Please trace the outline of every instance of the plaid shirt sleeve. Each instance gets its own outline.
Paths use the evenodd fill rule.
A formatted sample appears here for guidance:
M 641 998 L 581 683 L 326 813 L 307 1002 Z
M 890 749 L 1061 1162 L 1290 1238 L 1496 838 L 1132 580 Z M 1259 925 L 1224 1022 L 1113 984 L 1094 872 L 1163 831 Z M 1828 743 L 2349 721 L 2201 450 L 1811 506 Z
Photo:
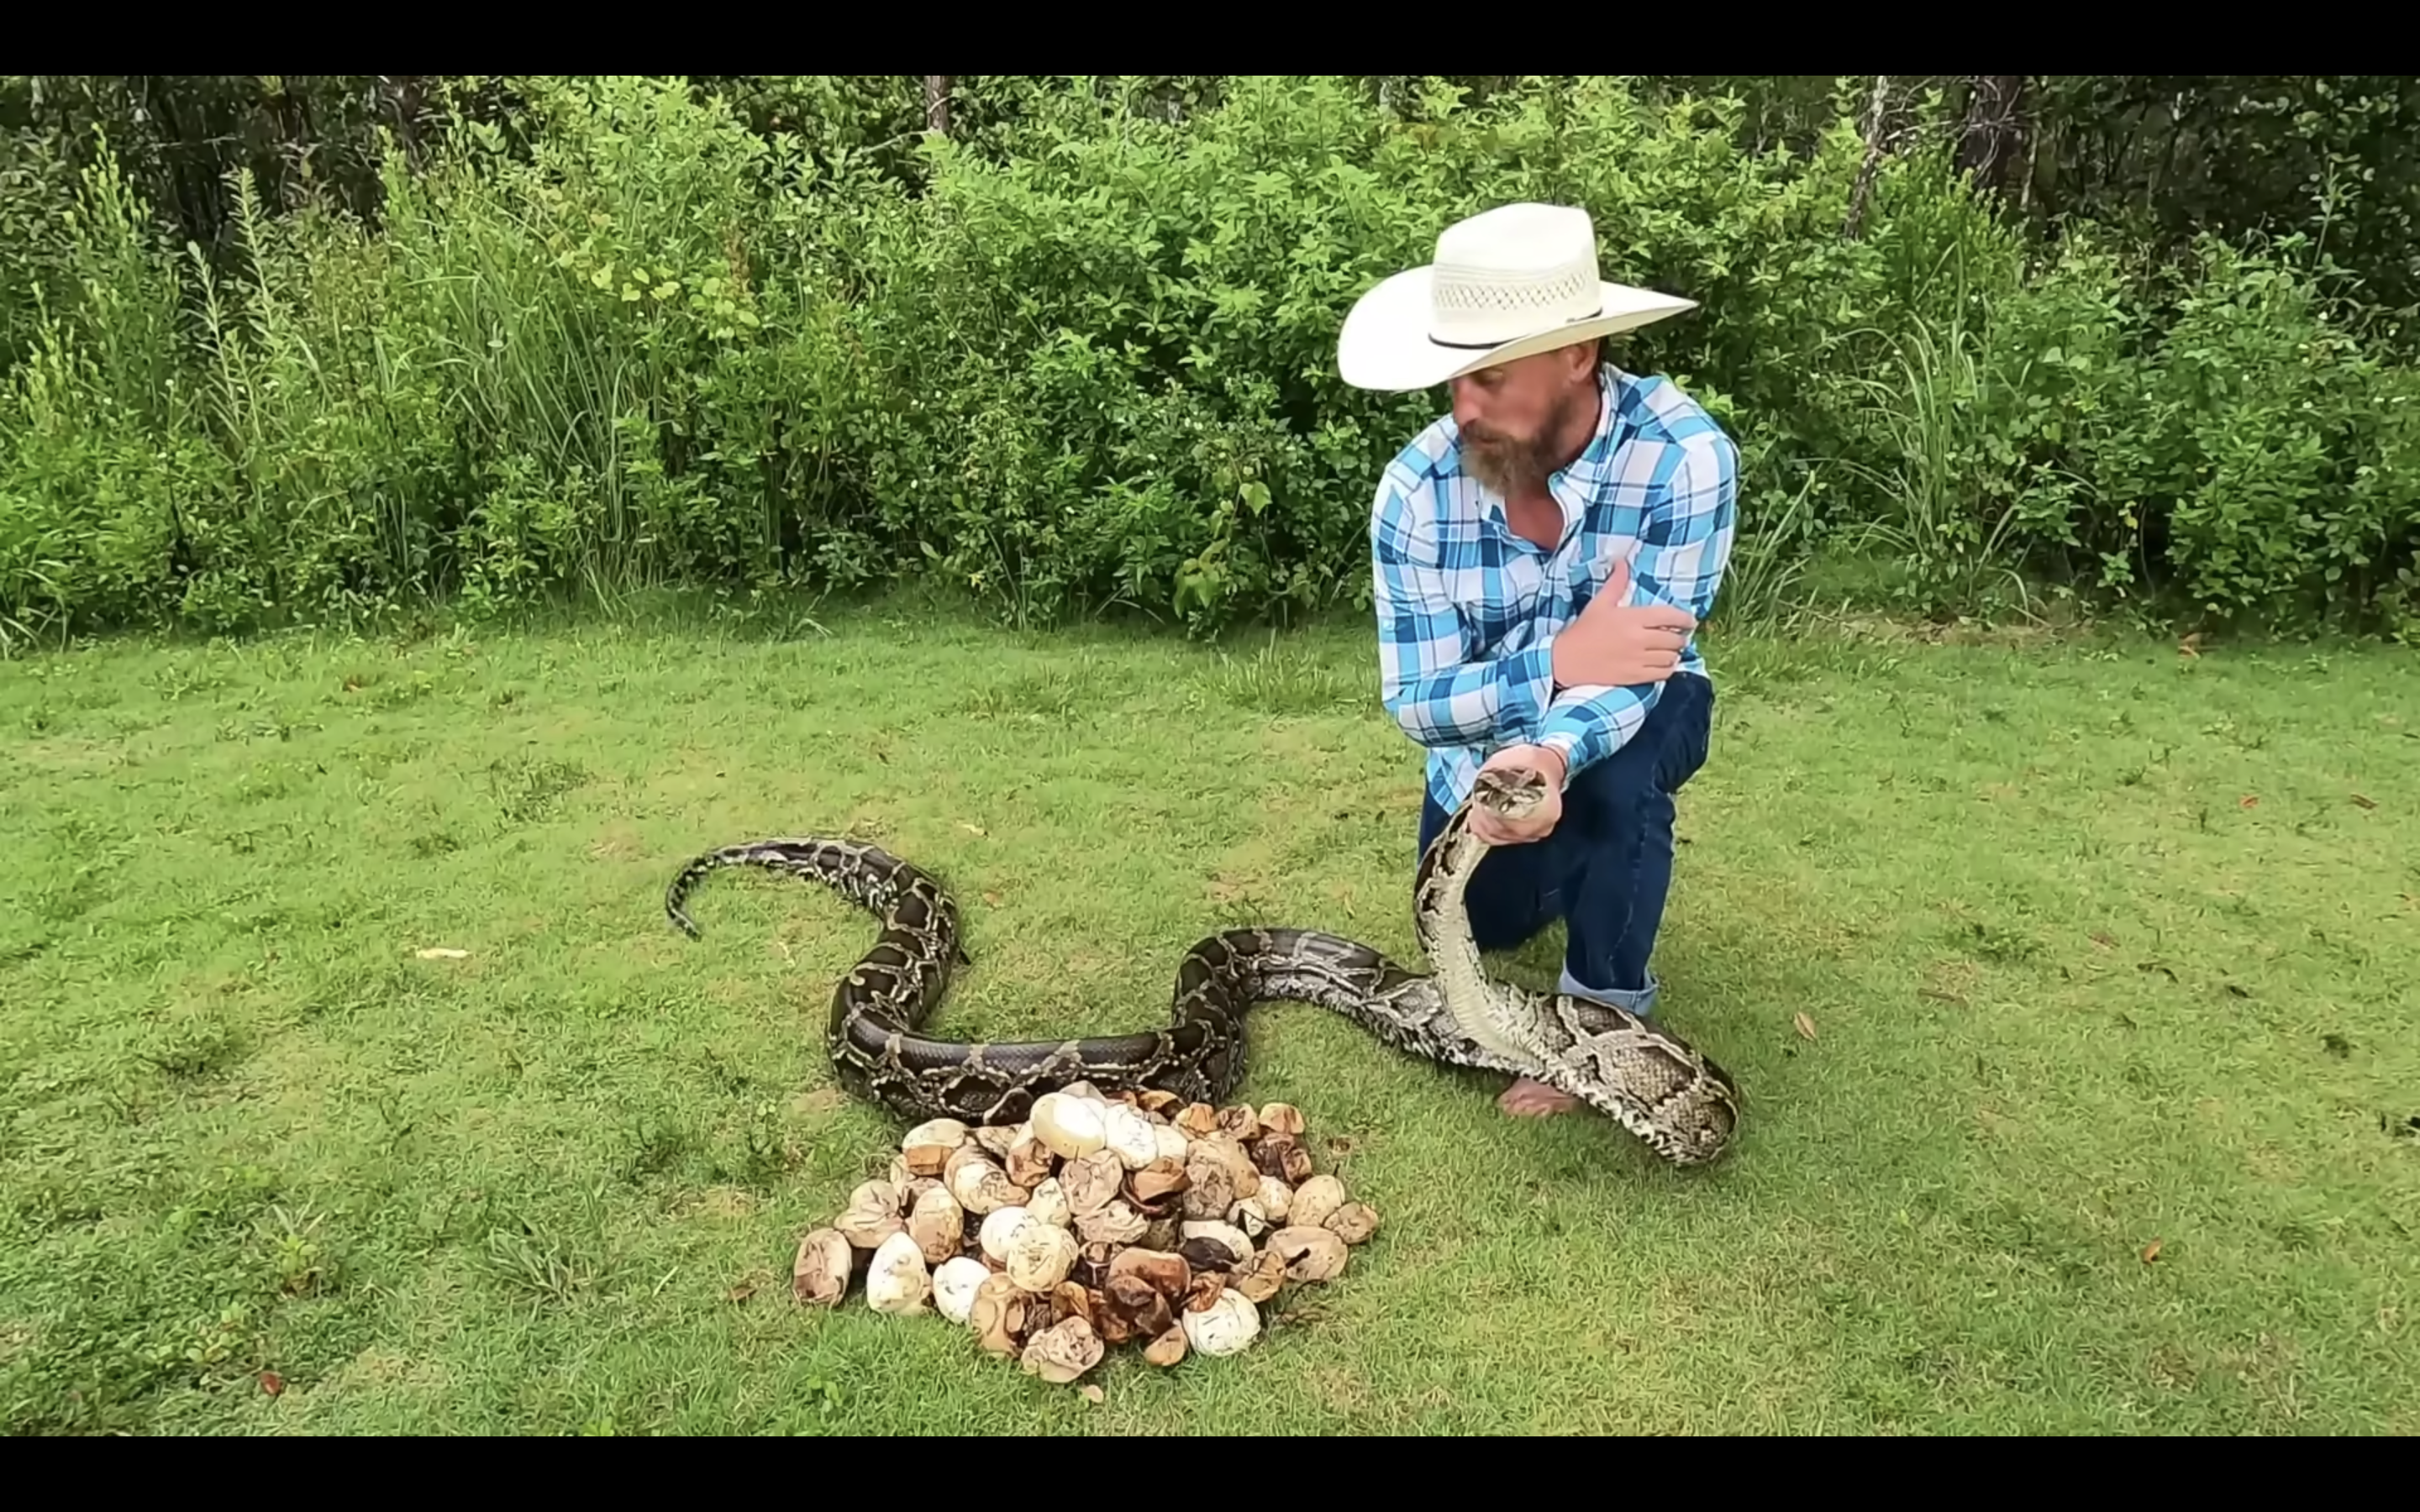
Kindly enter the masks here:
M 1685 610 L 1702 624 L 1718 591 L 1733 536 L 1738 482 L 1737 446 L 1718 431 L 1682 443 L 1673 471 L 1661 486 L 1665 496 L 1648 509 L 1640 543 L 1631 562 L 1630 607 L 1655 602 Z M 1660 694 L 1662 683 L 1625 687 L 1585 686 L 1568 687 L 1553 698 L 1538 742 L 1564 754 L 1568 779 L 1619 749 L 1637 734 Z
M 1425 508 L 1433 480 L 1407 481 L 1390 472 L 1380 487 L 1372 523 L 1374 602 L 1385 707 L 1409 737 L 1426 748 L 1485 744 L 1502 728 L 1536 728 L 1552 692 L 1551 651 L 1544 644 L 1490 660 L 1468 660 L 1461 619 L 1450 593 L 1439 544 Z

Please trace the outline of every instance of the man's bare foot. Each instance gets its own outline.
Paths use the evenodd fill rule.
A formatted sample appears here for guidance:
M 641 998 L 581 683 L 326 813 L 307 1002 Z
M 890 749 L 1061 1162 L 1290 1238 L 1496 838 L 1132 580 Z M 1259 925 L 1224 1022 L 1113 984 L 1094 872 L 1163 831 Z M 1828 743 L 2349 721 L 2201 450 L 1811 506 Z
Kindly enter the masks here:
M 1579 1105 L 1579 1099 L 1525 1076 L 1517 1081 L 1499 1098 L 1499 1107 L 1506 1114 L 1516 1117 L 1545 1117 L 1570 1112 Z

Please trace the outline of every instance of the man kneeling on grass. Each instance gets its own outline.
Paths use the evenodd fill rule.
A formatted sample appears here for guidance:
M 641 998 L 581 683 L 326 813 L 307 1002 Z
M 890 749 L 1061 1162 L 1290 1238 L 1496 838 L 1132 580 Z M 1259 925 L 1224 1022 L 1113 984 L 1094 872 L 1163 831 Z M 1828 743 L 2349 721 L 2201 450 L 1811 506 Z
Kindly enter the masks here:
M 1404 730 L 1428 750 L 1422 852 L 1484 770 L 1524 766 L 1543 774 L 1553 795 L 1527 825 L 1510 829 L 1482 812 L 1474 826 L 1492 846 L 1466 894 L 1473 933 L 1482 949 L 1512 949 L 1559 917 L 1568 931 L 1559 990 L 1650 1015 L 1660 986 L 1649 966 L 1671 877 L 1674 795 L 1708 757 L 1713 688 L 1691 635 L 1717 593 L 1734 531 L 1737 448 L 1703 409 L 1664 378 L 1630 377 L 1605 358 L 1603 338 L 1692 308 L 1694 301 L 1600 281 L 1590 218 L 1577 208 L 1512 204 L 1452 225 L 1439 237 L 1435 264 L 1395 275 L 1361 298 L 1342 329 L 1339 368 L 1354 387 L 1398 393 L 1448 385 L 1452 409 L 1414 439 L 1388 468 L 1375 496 L 1371 529 L 1384 703 Z M 1569 1111 L 1577 1100 L 1524 1077 L 1501 1097 L 1504 1111 L 1528 1117 Z

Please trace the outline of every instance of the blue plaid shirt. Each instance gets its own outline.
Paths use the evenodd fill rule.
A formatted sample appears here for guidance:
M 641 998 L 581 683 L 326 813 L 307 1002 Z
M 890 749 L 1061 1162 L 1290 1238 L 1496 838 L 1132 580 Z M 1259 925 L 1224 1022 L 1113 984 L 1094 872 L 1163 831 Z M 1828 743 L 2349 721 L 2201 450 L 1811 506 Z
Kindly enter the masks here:
M 1504 746 L 1537 742 L 1561 751 L 1572 777 L 1620 748 L 1639 731 L 1663 685 L 1555 687 L 1551 638 L 1582 610 L 1624 555 L 1632 564 L 1631 605 L 1660 602 L 1706 619 L 1734 538 L 1738 448 L 1701 408 L 1664 378 L 1633 377 L 1602 367 L 1600 423 L 1582 455 L 1547 483 L 1564 516 L 1560 544 L 1550 552 L 1512 532 L 1500 500 L 1461 471 L 1456 427 L 1450 414 L 1424 430 L 1388 465 L 1375 496 L 1371 526 L 1383 702 L 1406 734 L 1428 749 L 1427 790 L 1449 811 L 1460 804 L 1484 758 Z M 1693 637 L 1678 663 L 1683 672 L 1707 674 Z

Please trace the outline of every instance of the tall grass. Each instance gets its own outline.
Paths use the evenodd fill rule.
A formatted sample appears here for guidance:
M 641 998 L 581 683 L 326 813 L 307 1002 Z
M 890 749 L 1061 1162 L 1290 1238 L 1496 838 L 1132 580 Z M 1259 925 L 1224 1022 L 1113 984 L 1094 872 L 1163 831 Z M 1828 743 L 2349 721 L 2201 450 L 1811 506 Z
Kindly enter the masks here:
M 1766 515 L 1751 499 L 1742 503 L 1743 523 L 1736 532 L 1717 598 L 1707 623 L 1751 633 L 1785 630 L 1799 621 L 1806 608 L 1800 592 L 1807 575 L 1815 516 L 1813 503 L 1818 475 L 1810 470 L 1789 493 L 1777 513 Z
M 1887 377 L 1859 377 L 1854 381 L 1873 398 L 1863 408 L 1881 441 L 1881 464 L 1845 458 L 1843 467 L 1881 491 L 1888 510 L 1859 532 L 1864 543 L 1889 552 L 1906 571 L 1904 592 L 1916 607 L 1934 615 L 1999 604 L 2005 594 L 2029 609 L 2032 595 L 2012 557 L 2017 505 L 1979 496 L 1970 461 L 1982 442 L 1988 356 L 1959 306 L 1944 319 L 1916 314 L 1908 330 L 1893 338 L 1892 370 Z

